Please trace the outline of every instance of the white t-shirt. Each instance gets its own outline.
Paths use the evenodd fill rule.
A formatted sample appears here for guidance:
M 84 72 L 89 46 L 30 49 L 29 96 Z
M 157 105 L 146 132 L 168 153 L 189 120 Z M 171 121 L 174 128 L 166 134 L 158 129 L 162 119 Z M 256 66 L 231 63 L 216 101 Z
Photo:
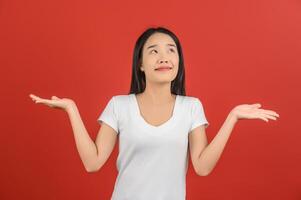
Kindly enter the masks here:
M 206 119 L 203 107 L 201 101 L 195 97 L 177 95 L 172 117 L 164 123 L 158 126 L 154 126 L 146 122 L 141 114 L 135 94 L 133 93 L 127 95 L 117 95 L 112 97 L 97 120 L 100 123 L 104 122 L 110 126 L 118 133 L 119 139 L 119 152 L 116 164 L 117 164 L 118 175 L 115 184 L 111 200 L 185 200 L 186 196 L 186 175 L 188 164 L 188 135 L 191 130 L 201 125 L 208 127 L 209 123 Z

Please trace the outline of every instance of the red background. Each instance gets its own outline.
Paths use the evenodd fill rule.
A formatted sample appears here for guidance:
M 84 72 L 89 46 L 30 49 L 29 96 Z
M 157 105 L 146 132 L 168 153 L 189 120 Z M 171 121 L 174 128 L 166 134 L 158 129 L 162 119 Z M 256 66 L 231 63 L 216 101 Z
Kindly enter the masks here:
M 94 140 L 100 127 L 96 120 L 111 97 L 115 95 L 128 93 L 130 86 L 132 57 L 135 41 L 144 30 L 151 26 L 164 26 L 172 30 L 179 38 L 183 47 L 186 72 L 186 88 L 188 96 L 195 96 L 201 99 L 210 126 L 206 131 L 209 142 L 214 138 L 229 112 L 234 106 L 245 103 L 261 103 L 264 109 L 272 109 L 281 115 L 277 121 L 271 120 L 267 123 L 261 120 L 242 120 L 236 125 L 220 159 L 210 176 L 202 177 L 196 175 L 190 161 L 187 179 L 187 200 L 232 200 L 301 199 L 300 97 L 301 51 L 301 2 L 296 0 L 196 1 L 70 1 L 66 0 L 54 1 L 15 1 L 1 0 L 0 12 L 1 119 L 0 172 L 0 199 L 93 199 L 97 200 L 110 198 L 117 174 L 116 163 L 118 144 L 104 167 L 96 173 L 86 173 L 76 148 L 70 122 L 66 113 L 40 104 L 34 104 L 28 95 L 32 93 L 44 98 L 49 98 L 54 95 L 73 99 L 77 104 L 89 134 Z

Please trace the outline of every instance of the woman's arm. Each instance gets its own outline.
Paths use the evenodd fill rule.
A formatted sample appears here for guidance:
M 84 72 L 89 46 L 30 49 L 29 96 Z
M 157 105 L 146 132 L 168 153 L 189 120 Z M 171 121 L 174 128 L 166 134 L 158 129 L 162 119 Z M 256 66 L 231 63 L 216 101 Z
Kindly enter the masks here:
M 212 171 L 220 157 L 235 125 L 239 119 L 254 119 L 258 118 L 268 122 L 268 119 L 276 120 L 276 117 L 280 117 L 277 113 L 271 110 L 258 109 L 262 106 L 259 104 L 254 104 L 250 105 L 244 104 L 235 107 L 229 114 L 217 134 L 211 142 L 211 143 L 206 146 L 199 156 L 197 163 L 199 173 L 204 175 L 208 175 Z
M 89 172 L 94 172 L 100 169 L 104 164 L 109 157 L 113 149 L 117 139 L 117 134 L 115 130 L 105 123 L 102 123 L 102 126 L 100 128 L 95 142 L 91 139 L 87 131 L 81 118 L 80 114 L 74 101 L 70 99 L 66 98 L 59 98 L 53 95 L 51 99 L 44 99 L 32 94 L 28 96 L 30 96 L 34 102 L 40 104 L 44 104 L 50 107 L 63 110 L 67 112 L 70 120 L 73 131 L 76 144 L 80 157 L 84 165 L 85 169 Z
M 205 176 L 207 175 L 212 171 L 220 157 L 235 125 L 237 121 L 235 117 L 231 112 L 227 117 L 225 121 L 215 137 L 214 138 L 204 149 L 200 155 L 197 161 L 196 165 L 197 165 L 199 169 L 197 170 L 200 175 Z
M 80 157 L 85 167 L 85 168 L 88 172 L 92 172 L 96 167 L 96 163 L 98 155 L 98 150 L 96 145 L 92 139 L 90 137 L 86 129 L 82 120 L 79 112 L 75 103 L 74 103 L 66 109 L 66 110 L 68 114 L 71 124 L 73 131 L 76 144 Z

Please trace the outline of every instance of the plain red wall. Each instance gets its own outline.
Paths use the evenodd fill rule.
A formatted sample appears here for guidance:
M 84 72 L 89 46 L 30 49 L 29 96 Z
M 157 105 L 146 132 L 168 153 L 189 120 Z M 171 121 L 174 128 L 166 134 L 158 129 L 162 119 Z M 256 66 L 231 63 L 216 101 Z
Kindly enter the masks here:
M 301 2 L 296 0 L 200 1 L 70 1 L 66 0 L 54 1 L 14 1 L 2 0 L 0 8 L 0 40 L 1 92 L 0 199 L 33 199 L 55 200 L 76 199 L 105 200 L 110 198 L 117 174 L 116 161 L 118 150 L 117 145 L 111 156 L 103 168 L 98 173 L 86 173 L 76 148 L 70 123 L 67 114 L 62 111 L 39 104 L 34 104 L 28 95 L 32 93 L 45 98 L 53 96 L 72 98 L 77 104 L 89 134 L 94 140 L 100 126 L 96 120 L 111 97 L 120 94 L 127 94 L 130 86 L 132 54 L 136 38 L 149 26 L 165 26 L 175 32 L 179 38 L 183 47 L 186 72 L 186 95 L 201 98 L 210 127 L 206 130 L 209 142 L 214 138 L 229 112 L 234 106 L 245 103 L 261 103 L 264 109 L 272 109 L 280 114 L 279 120 L 266 122 L 259 120 L 241 120 L 235 127 L 223 153 L 213 172 L 208 177 L 200 177 L 195 174 L 190 161 L 187 179 L 187 200 L 232 200 L 301 199 L 301 138 L 300 134 L 301 38 Z

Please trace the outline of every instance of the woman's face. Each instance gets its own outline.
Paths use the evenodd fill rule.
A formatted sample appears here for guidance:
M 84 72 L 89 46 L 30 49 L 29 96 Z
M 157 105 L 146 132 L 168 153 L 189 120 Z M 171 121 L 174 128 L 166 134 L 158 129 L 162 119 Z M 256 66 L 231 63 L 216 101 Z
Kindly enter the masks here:
M 147 40 L 142 50 L 142 64 L 140 68 L 144 71 L 147 82 L 148 81 L 159 83 L 167 83 L 173 81 L 177 75 L 179 62 L 179 57 L 176 45 L 173 39 L 169 35 L 162 33 L 153 33 Z M 167 67 L 170 69 L 158 70 L 159 67 Z

